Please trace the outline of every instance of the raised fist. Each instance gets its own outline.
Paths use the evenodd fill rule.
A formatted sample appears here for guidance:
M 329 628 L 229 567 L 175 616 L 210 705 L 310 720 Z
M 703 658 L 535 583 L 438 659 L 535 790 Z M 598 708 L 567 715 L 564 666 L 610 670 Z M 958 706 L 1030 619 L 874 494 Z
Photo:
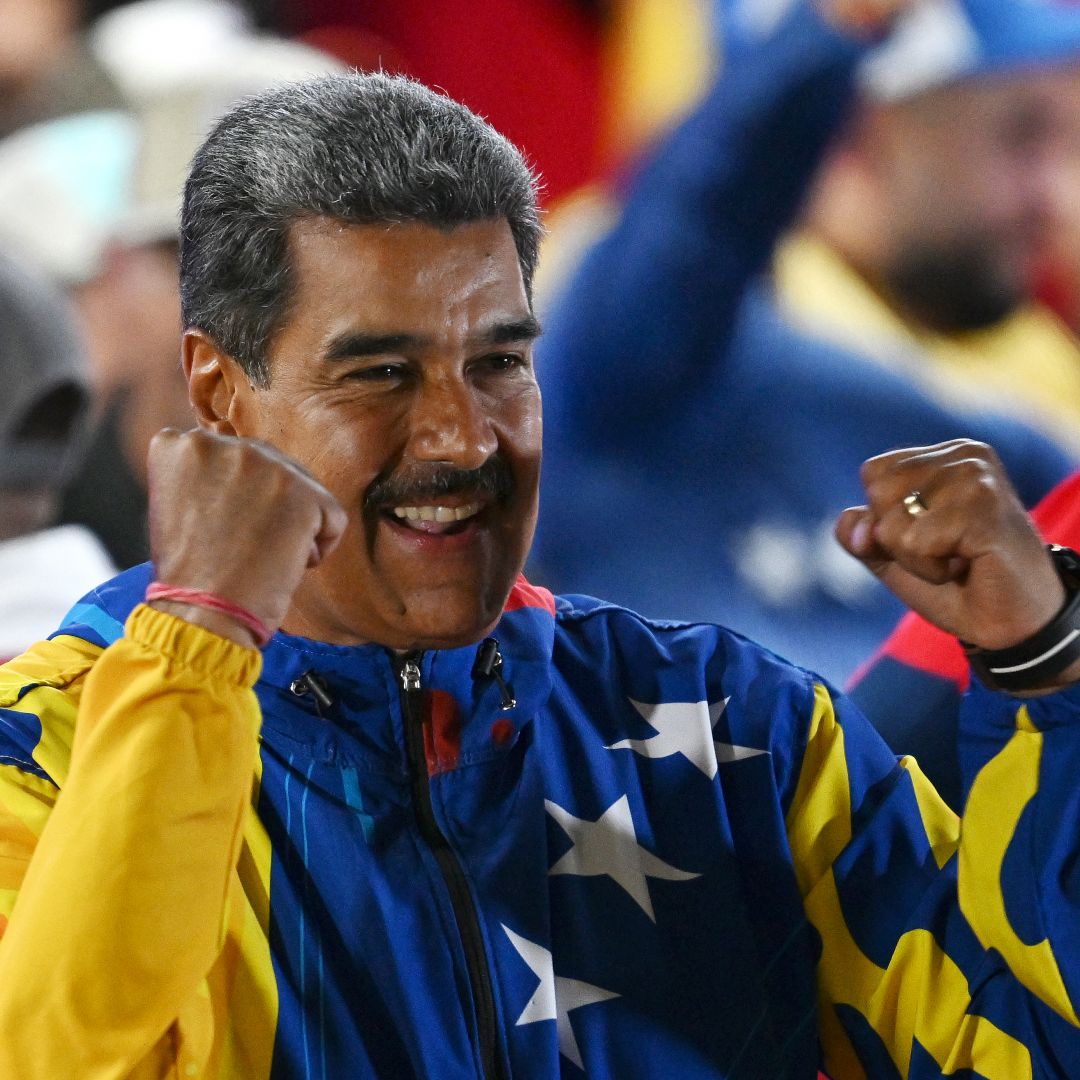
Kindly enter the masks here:
M 846 510 L 837 521 L 836 535 L 841 544 L 881 579 L 902 601 L 939 627 L 969 643 L 991 650 L 1010 648 L 1033 635 L 1053 619 L 1065 600 L 1065 591 L 1043 543 L 1015 493 L 994 450 L 983 444 L 962 439 L 936 445 L 902 450 L 874 457 L 864 464 L 861 474 L 869 505 Z
M 167 429 L 155 435 L 149 450 L 150 542 L 157 579 L 169 585 L 207 591 L 248 610 L 272 632 L 281 625 L 305 569 L 317 565 L 341 538 L 347 515 L 332 495 L 301 467 L 270 446 L 260 442 L 196 430 L 183 432 Z M 229 616 L 173 601 L 154 601 L 154 605 L 250 646 L 254 635 Z

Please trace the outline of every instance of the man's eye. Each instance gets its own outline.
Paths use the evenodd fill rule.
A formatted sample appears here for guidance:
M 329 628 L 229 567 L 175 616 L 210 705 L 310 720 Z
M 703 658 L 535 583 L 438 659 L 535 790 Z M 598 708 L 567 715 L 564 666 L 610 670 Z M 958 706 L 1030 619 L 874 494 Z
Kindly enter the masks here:
M 509 371 L 522 366 L 524 362 L 524 358 L 518 354 L 492 354 L 491 356 L 485 357 L 482 363 L 484 367 L 496 372 Z
M 353 370 L 346 375 L 350 379 L 366 381 L 382 381 L 399 379 L 403 376 L 404 370 L 400 365 L 392 364 L 380 364 Z

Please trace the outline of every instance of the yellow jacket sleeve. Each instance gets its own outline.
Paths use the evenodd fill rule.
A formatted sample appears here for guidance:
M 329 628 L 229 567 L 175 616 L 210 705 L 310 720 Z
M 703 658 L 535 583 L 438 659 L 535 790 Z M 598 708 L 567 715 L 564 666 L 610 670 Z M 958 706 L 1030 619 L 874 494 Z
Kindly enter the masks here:
M 787 817 L 787 829 L 805 908 L 821 942 L 818 967 L 819 1023 L 827 1071 L 836 1078 L 973 1074 L 995 1080 L 1023 1080 L 1034 1075 L 1073 1076 L 1070 1064 L 1080 1062 L 1080 1034 L 1059 970 L 1077 950 L 1066 938 L 1024 946 L 1004 913 L 1002 850 L 1016 831 L 1019 810 L 1031 793 L 1027 775 L 999 754 L 988 764 L 990 783 L 977 785 L 962 822 L 943 804 L 911 759 L 896 760 L 851 706 L 819 685 L 799 780 Z M 997 694 L 1005 723 L 1020 723 L 1028 710 Z M 1042 879 L 1028 851 L 1022 854 L 1018 877 L 1026 883 Z
M 261 655 L 171 616 L 141 605 L 129 616 L 125 636 L 80 669 L 75 656 L 70 680 L 0 685 L 0 706 L 41 715 L 43 732 L 64 730 L 45 718 L 79 703 L 68 774 L 61 779 L 18 762 L 0 761 L 0 900 L 11 911 L 0 905 L 0 1080 L 193 1076 L 199 1074 L 211 1038 L 199 990 L 222 945 L 228 894 L 250 800 L 260 715 L 252 688 L 260 670 Z M 32 655 L 14 663 L 32 678 Z M 193 1009 L 202 1020 L 192 1024 L 182 1022 Z

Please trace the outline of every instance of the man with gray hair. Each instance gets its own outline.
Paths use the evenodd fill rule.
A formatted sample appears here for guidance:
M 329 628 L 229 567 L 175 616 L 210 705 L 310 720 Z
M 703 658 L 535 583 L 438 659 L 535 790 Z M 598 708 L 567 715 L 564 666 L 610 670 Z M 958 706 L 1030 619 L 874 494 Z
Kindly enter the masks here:
M 194 161 L 182 229 L 183 359 L 199 430 L 161 433 L 151 450 L 153 562 L 93 590 L 49 641 L 0 671 L 0 1075 L 28 1080 L 91 1076 L 292 1077 L 809 1076 L 822 1060 L 834 1075 L 926 1075 L 931 1068 L 1006 1077 L 1074 1072 L 1078 1064 L 1076 908 L 1061 870 L 1075 856 L 1075 821 L 1056 805 L 996 802 L 993 783 L 974 791 L 963 833 L 910 761 L 896 762 L 861 717 L 823 682 L 716 625 L 659 624 L 589 598 L 556 598 L 520 577 L 536 520 L 541 422 L 530 292 L 538 232 L 534 179 L 513 147 L 467 110 L 411 82 L 350 74 L 263 93 L 222 119 Z M 865 466 L 868 505 L 844 513 L 837 536 L 910 603 L 975 646 L 1004 654 L 1060 632 L 1076 607 L 987 446 L 961 443 L 891 453 Z M 990 688 L 972 702 L 990 724 L 1021 724 L 1025 738 L 987 768 L 1038 772 L 1038 732 L 1054 730 L 1060 761 L 1077 753 L 1079 649 L 1069 642 L 1027 669 L 1027 702 Z M 1016 926 L 1016 903 L 1039 887 L 1029 919 Z M 1045 780 L 1055 798 L 1076 772 Z M 1021 810 L 1036 824 L 1013 833 Z

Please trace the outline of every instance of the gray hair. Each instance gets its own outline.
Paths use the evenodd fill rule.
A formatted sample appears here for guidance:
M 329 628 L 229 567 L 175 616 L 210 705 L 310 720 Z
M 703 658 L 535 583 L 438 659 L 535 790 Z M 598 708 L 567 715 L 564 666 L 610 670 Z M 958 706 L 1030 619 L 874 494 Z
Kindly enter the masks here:
M 538 182 L 517 148 L 464 106 L 407 78 L 382 74 L 334 74 L 274 88 L 242 102 L 217 123 L 196 155 L 185 188 L 181 227 L 181 295 L 184 326 L 203 330 L 262 386 L 270 379 L 266 350 L 288 311 L 292 285 L 288 248 L 290 225 L 305 217 L 326 216 L 355 224 L 423 223 L 446 229 L 467 223 L 504 218 L 511 229 L 529 299 L 541 233 L 537 202 Z

